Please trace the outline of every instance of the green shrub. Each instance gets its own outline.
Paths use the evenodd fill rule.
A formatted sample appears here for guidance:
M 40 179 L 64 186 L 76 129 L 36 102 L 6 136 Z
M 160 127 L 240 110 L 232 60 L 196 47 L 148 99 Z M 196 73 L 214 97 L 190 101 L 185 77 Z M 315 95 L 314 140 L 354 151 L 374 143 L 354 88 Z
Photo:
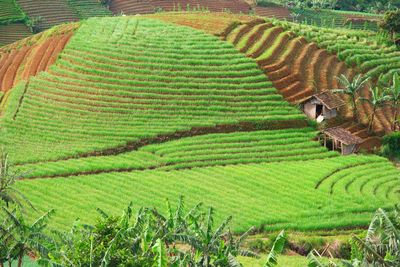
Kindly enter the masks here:
M 388 157 L 394 157 L 398 158 L 400 155 L 400 132 L 396 132 L 392 133 L 383 137 L 382 146 L 382 154 Z
M 273 240 L 272 242 L 261 240 L 263 239 L 257 239 L 249 241 L 248 245 L 249 249 L 258 253 L 264 253 L 268 251 L 271 247 L 273 243 Z
M 348 242 L 343 242 L 345 243 L 340 243 L 339 247 L 338 256 L 343 259 L 349 260 L 351 259 L 352 251 L 352 245 Z

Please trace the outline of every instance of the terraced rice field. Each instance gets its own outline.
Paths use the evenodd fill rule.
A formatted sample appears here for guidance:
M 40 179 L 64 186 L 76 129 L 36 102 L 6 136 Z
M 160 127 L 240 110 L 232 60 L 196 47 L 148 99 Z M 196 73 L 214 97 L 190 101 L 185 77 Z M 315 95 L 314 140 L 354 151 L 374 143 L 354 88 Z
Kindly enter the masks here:
M 304 118 L 296 109 L 285 102 L 258 68 L 255 62 L 241 55 L 231 45 L 221 41 L 216 37 L 186 28 L 156 22 L 145 20 L 122 19 L 118 20 L 105 18 L 101 20 L 92 19 L 79 28 L 79 33 L 74 36 L 60 55 L 59 61 L 47 71 L 29 80 L 29 84 L 21 84 L 13 90 L 13 101 L 6 110 L 5 122 L 7 130 L 5 134 L 14 140 L 10 152 L 18 162 L 52 160 L 81 155 L 118 147 L 133 146 L 143 138 L 155 138 L 180 131 L 189 131 L 194 127 L 214 127 L 218 125 L 233 125 L 242 122 L 264 123 L 271 122 L 283 124 L 294 121 L 293 125 Z M 162 25 L 166 27 L 162 32 L 171 38 L 166 38 L 157 32 Z M 46 124 L 42 123 L 43 118 L 49 116 L 54 118 Z M 40 148 L 36 147 L 38 142 L 42 144 Z M 132 35 L 124 34 L 133 31 Z M 133 116 L 135 120 L 127 120 Z M 21 97 L 23 102 L 19 104 Z
M 68 3 L 71 8 L 74 12 L 79 18 L 80 19 L 86 19 L 91 17 L 95 17 L 110 16 L 112 15 L 111 11 L 102 6 L 98 0 L 67 0 Z
M 25 17 L 21 10 L 16 6 L 14 1 L 12 0 L 2 0 L 0 3 L 0 25 L 2 22 L 9 21 L 16 21 L 23 20 Z
M 371 32 L 359 31 L 348 31 L 328 29 L 312 27 L 295 27 L 294 25 L 288 24 L 291 30 L 297 34 L 302 35 L 309 41 L 315 42 L 318 46 L 325 49 L 331 53 L 336 54 L 338 59 L 353 67 L 356 71 L 376 80 L 381 74 L 383 80 L 390 81 L 395 72 L 400 73 L 400 54 L 395 45 L 390 46 L 382 42 L 379 36 Z M 377 120 L 374 126 L 377 132 L 382 131 L 387 132 L 390 127 L 391 119 L 394 111 L 392 107 L 388 105 L 377 113 Z M 363 107 L 366 114 L 370 113 L 370 107 Z M 361 94 L 369 98 L 369 92 L 365 90 Z
M 315 139 L 317 131 L 310 126 L 297 108 L 287 102 L 275 87 L 276 79 L 269 80 L 256 63 L 277 57 L 285 48 L 279 40 L 299 38 L 281 28 L 259 20 L 239 25 L 225 32 L 228 42 L 199 30 L 143 17 L 91 18 L 81 24 L 58 55 L 54 64 L 26 80 L 15 83 L 2 107 L 0 142 L 7 150 L 17 167 L 28 175 L 18 183 L 18 188 L 26 194 L 40 212 L 55 207 L 57 211 L 51 226 L 62 230 L 71 225 L 77 217 L 86 222 L 93 222 L 93 211 L 98 207 L 111 213 L 118 212 L 131 200 L 135 206 L 163 206 L 166 197 L 174 200 L 184 194 L 188 206 L 200 201 L 215 207 L 220 220 L 228 215 L 234 215 L 234 230 L 240 232 L 253 225 L 265 227 L 269 230 L 286 228 L 304 230 L 360 227 L 367 225 L 377 207 L 390 208 L 399 201 L 400 183 L 397 169 L 386 159 L 376 156 L 355 155 L 346 157 L 325 149 Z M 265 39 L 264 44 L 272 43 L 272 35 L 278 41 L 268 48 L 258 44 L 258 40 Z M 306 79 L 298 81 L 307 85 L 314 72 L 306 72 Z M 260 55 L 247 57 L 237 49 L 254 52 Z M 330 57 L 334 65 L 336 58 Z
M 291 20 L 292 18 L 291 13 L 289 9 L 285 7 L 268 7 L 258 6 L 254 8 L 255 14 L 258 16 L 264 17 L 275 18 L 285 20 Z
M 251 6 L 243 0 L 201 0 L 203 1 L 195 0 L 177 0 L 173 1 L 157 0 L 133 0 L 129 1 L 123 0 L 113 0 L 110 4 L 110 10 L 115 14 L 120 14 L 121 12 L 125 14 L 148 14 L 161 11 L 188 11 L 199 10 L 215 12 L 222 12 L 227 11 L 238 14 L 240 13 L 247 14 L 251 11 Z
M 25 24 L 21 23 L 12 23 L 14 24 L 0 25 L 0 47 L 6 45 L 7 45 L 32 35 L 31 31 L 29 29 Z
M 291 8 L 290 11 L 292 20 L 291 21 L 295 20 L 302 23 L 320 27 L 335 28 L 344 28 L 358 30 L 366 30 L 379 31 L 378 22 L 382 17 L 378 15 L 369 15 L 361 13 L 342 12 L 334 10 L 319 10 L 307 9 Z
M 275 163 L 220 166 L 187 170 L 171 171 L 152 170 L 127 172 L 115 172 L 65 178 L 37 179 L 19 182 L 18 188 L 27 194 L 40 211 L 56 207 L 58 211 L 53 220 L 53 226 L 62 229 L 71 224 L 77 216 L 84 222 L 93 222 L 93 210 L 98 207 L 111 213 L 120 211 L 129 201 L 133 201 L 135 209 L 143 205 L 150 206 L 163 207 L 165 198 L 177 199 L 179 195 L 184 195 L 189 206 L 201 201 L 207 206 L 211 205 L 216 208 L 217 219 L 221 220 L 230 214 L 234 216 L 234 231 L 244 231 L 250 226 L 264 224 L 268 230 L 288 228 L 302 230 L 329 229 L 345 227 L 358 227 L 367 225 L 371 216 L 377 207 L 391 208 L 398 200 L 399 182 L 396 178 L 397 170 L 387 161 L 379 157 L 348 156 L 317 160 Z M 375 168 L 364 168 L 370 164 Z
M 76 159 L 61 160 L 53 162 L 45 162 L 19 165 L 21 172 L 28 173 L 27 178 L 44 178 L 62 176 L 69 176 L 100 172 L 127 171 L 151 169 L 157 168 L 163 170 L 186 169 L 196 167 L 256 163 L 309 160 L 329 158 L 338 156 L 337 152 L 328 151 L 317 142 L 311 141 L 316 136 L 316 131 L 310 128 L 295 128 L 291 129 L 235 132 L 230 133 L 206 134 L 198 136 L 182 138 L 168 142 L 143 146 L 137 150 L 106 156 L 95 156 Z
M 66 26 L 60 26 L 49 32 L 44 33 L 8 46 L 2 47 L 0 50 L 0 91 L 4 93 L 8 92 L 12 87 L 22 80 L 27 80 L 30 76 L 34 76 L 43 71 L 47 70 L 56 60 L 58 55 L 63 49 L 66 44 L 71 37 L 74 29 L 76 29 L 77 25 L 68 25 Z
M 164 12 L 146 15 L 146 17 L 159 19 L 168 22 L 190 27 L 201 30 L 207 33 L 219 36 L 224 34 L 225 31 L 237 23 L 245 23 L 254 20 L 254 16 L 246 15 L 231 14 L 224 12 L 218 12 L 214 13 L 206 12 Z
M 354 31 L 348 30 L 330 29 L 307 26 L 298 27 L 294 24 L 286 24 L 289 29 L 304 36 L 310 41 L 316 42 L 319 46 L 324 48 L 333 53 L 337 53 L 338 58 L 344 61 L 349 65 L 356 66 L 360 71 L 373 78 L 377 78 L 382 74 L 386 80 L 389 80 L 394 72 L 400 72 L 400 52 L 396 49 L 395 45 L 390 46 L 382 42 L 380 36 L 372 32 L 364 31 Z
M 285 99 L 292 103 L 299 103 L 311 96 L 316 92 L 338 88 L 342 85 L 334 78 L 342 74 L 350 79 L 360 72 L 358 66 L 350 67 L 349 60 L 341 61 L 344 57 L 342 53 L 353 55 L 354 48 L 350 48 L 351 42 L 343 41 L 343 48 L 348 46 L 349 50 L 340 51 L 334 50 L 342 43 L 338 34 L 336 40 L 323 32 L 336 32 L 328 29 L 313 33 L 306 30 L 309 26 L 300 26 L 296 24 L 281 23 L 275 20 L 271 21 L 261 21 L 257 20 L 256 23 L 246 23 L 238 26 L 225 36 L 225 39 L 235 45 L 238 50 L 255 59 Z M 377 112 L 377 118 L 374 123 L 374 131 L 380 133 L 391 131 L 391 119 L 394 111 L 389 105 Z M 364 125 L 368 125 L 368 119 L 373 109 L 366 103 L 359 103 L 360 117 Z M 345 117 L 352 118 L 351 110 L 345 107 L 340 111 Z M 369 97 L 367 86 L 360 92 L 364 97 Z M 360 137 L 364 138 L 365 129 L 361 133 Z M 327 43 L 326 38 L 331 41 L 331 47 Z M 292 25 L 292 27 L 281 27 L 285 25 Z M 368 142 L 377 143 L 372 140 L 366 140 Z M 346 97 L 340 96 L 347 102 Z M 365 35 L 371 35 L 367 31 Z M 382 69 L 382 65 L 376 68 Z
M 73 11 L 68 5 L 66 1 L 62 0 L 42 0 L 38 1 L 26 0 L 16 0 L 17 3 L 28 16 L 32 18 L 41 18 L 37 25 L 41 30 L 48 29 L 54 26 L 64 23 L 78 20 L 77 14 L 76 16 Z

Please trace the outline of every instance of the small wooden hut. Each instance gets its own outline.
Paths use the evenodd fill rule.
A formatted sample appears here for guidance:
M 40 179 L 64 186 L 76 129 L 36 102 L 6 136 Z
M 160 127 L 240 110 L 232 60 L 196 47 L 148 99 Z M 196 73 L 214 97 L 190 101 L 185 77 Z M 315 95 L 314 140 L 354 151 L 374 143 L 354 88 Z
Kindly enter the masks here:
M 320 122 L 324 120 L 324 119 L 328 119 L 336 117 L 338 112 L 338 108 L 346 104 L 345 102 L 336 95 L 335 95 L 330 91 L 323 91 L 313 95 L 308 98 L 301 103 L 301 107 L 304 113 L 311 119 L 316 119 Z
M 350 132 L 340 127 L 333 127 L 335 128 L 331 128 L 323 130 L 322 132 L 324 140 L 324 146 L 327 146 L 327 140 L 330 139 L 332 140 L 332 149 L 335 150 L 340 150 L 342 155 L 346 155 L 351 154 L 357 152 L 358 148 L 358 146 L 364 141 L 359 137 L 354 135 Z

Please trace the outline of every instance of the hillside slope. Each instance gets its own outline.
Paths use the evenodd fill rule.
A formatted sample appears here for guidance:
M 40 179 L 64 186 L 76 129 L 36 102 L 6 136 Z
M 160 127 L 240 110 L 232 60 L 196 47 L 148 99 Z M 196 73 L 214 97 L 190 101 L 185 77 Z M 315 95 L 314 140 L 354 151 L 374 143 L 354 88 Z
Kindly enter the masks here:
M 130 201 L 134 201 L 134 206 L 162 206 L 166 198 L 174 199 L 183 194 L 189 206 L 200 201 L 217 208 L 219 220 L 228 215 L 234 215 L 234 231 L 243 231 L 252 225 L 275 229 L 289 228 L 302 230 L 358 227 L 367 225 L 374 210 L 379 207 L 389 208 L 399 201 L 399 187 L 398 170 L 386 159 L 375 156 L 356 156 L 342 157 L 336 152 L 329 151 L 314 140 L 316 130 L 309 127 L 303 113 L 285 101 L 254 60 L 241 53 L 231 44 L 216 37 L 194 29 L 143 17 L 121 17 L 117 18 L 93 18 L 82 23 L 59 55 L 57 61 L 46 71 L 16 84 L 2 109 L 0 142 L 7 150 L 19 169 L 27 173 L 26 179 L 18 182 L 18 188 L 27 195 L 40 212 L 53 208 L 57 210 L 52 227 L 65 228 L 78 217 L 87 222 L 93 222 L 93 210 L 98 207 L 111 213 L 118 211 Z
M 106 18 L 102 19 L 91 19 L 80 28 L 60 55 L 60 59 L 48 71 L 30 80 L 29 84 L 20 84 L 15 90 L 12 102 L 6 110 L 4 134 L 2 140 L 14 139 L 9 151 L 18 162 L 23 162 L 59 159 L 93 153 L 102 154 L 102 150 L 117 149 L 137 143 L 142 139 L 171 134 L 178 131 L 188 131 L 195 127 L 213 127 L 217 125 L 236 124 L 243 122 L 259 123 L 273 121 L 291 121 L 305 118 L 293 107 L 289 106 L 276 91 L 251 59 L 244 57 L 229 44 L 222 42 L 218 38 L 185 28 L 150 20 L 136 20 L 128 18 Z M 132 35 L 124 34 L 131 31 Z M 41 143 L 40 149 L 36 146 Z
M 230 31 L 225 38 L 249 57 L 254 58 L 287 101 L 296 104 L 300 103 L 317 92 L 339 88 L 342 86 L 335 77 L 344 75 L 350 80 L 361 71 L 357 68 L 351 67 L 342 60 L 341 54 L 332 53 L 332 49 L 327 50 L 319 43 L 305 38 L 313 34 L 307 31 L 293 32 L 283 27 L 276 21 L 257 21 L 257 23 L 251 23 L 243 24 Z M 366 103 L 359 102 L 358 108 L 362 125 L 348 124 L 343 124 L 343 121 L 353 122 L 352 110 L 347 106 L 340 109 L 343 119 L 338 123 L 365 140 L 362 148 L 371 149 L 380 145 L 379 137 L 367 133 L 366 126 L 373 108 Z M 377 111 L 377 118 L 374 122 L 373 128 L 376 133 L 380 134 L 390 132 L 393 109 L 388 105 Z M 367 85 L 361 91 L 361 96 L 369 97 Z M 326 37 L 320 37 L 332 40 L 332 47 L 339 43 Z M 349 102 L 345 96 L 340 95 L 344 101 Z M 349 42 L 342 47 L 347 47 L 352 44 Z M 353 51 L 356 56 L 357 51 Z
M 74 30 L 79 26 L 76 24 L 59 26 L 47 32 L 39 34 L 10 45 L 0 48 L 0 91 L 6 94 L 1 102 L 3 105 L 8 95 L 8 91 L 22 80 L 27 80 L 30 76 L 34 76 L 39 73 L 48 69 L 56 60 L 58 56 L 72 35 Z
M 54 26 L 64 23 L 68 22 L 77 21 L 78 19 L 77 15 L 75 15 L 72 9 L 68 5 L 66 1 L 62 0 L 42 0 L 38 1 L 26 0 L 16 0 L 17 3 L 21 8 L 31 19 L 40 18 L 39 22 L 37 23 L 37 27 L 41 30 L 48 29 Z
M 110 10 L 115 14 L 123 13 L 128 15 L 137 14 L 147 14 L 162 11 L 180 11 L 207 10 L 213 12 L 221 12 L 226 11 L 239 14 L 240 13 L 247 14 L 251 11 L 251 6 L 243 0 L 173 0 L 175 1 L 167 0 L 129 0 L 131 1 L 123 0 L 113 0 L 110 4 Z

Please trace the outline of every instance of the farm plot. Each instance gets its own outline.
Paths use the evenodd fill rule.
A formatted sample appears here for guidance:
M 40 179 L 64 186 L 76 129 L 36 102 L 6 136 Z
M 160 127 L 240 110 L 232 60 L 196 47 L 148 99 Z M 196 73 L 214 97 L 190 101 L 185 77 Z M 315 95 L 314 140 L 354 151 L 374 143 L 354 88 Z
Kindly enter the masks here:
M 389 80 L 394 72 L 400 72 L 400 54 L 395 45 L 389 46 L 383 43 L 379 36 L 372 32 L 330 29 L 308 26 L 303 26 L 286 23 L 288 29 L 295 32 L 300 35 L 304 36 L 307 40 L 315 42 L 321 47 L 325 48 L 329 51 L 337 54 L 338 58 L 344 61 L 349 65 L 357 66 L 359 70 L 369 76 L 377 78 L 382 74 L 384 79 Z
M 42 0 L 38 1 L 32 0 L 16 0 L 17 3 L 27 15 L 31 18 L 41 18 L 37 25 L 41 30 L 48 29 L 54 26 L 64 23 L 78 20 L 78 18 L 71 9 L 68 5 L 66 1 L 62 0 Z
M 163 11 L 196 11 L 203 10 L 201 11 L 222 12 L 227 11 L 238 14 L 240 13 L 247 14 L 251 11 L 251 6 L 243 0 L 173 0 L 175 1 L 168 0 L 134 0 L 130 1 L 122 0 L 112 0 L 110 6 L 111 11 L 115 14 L 123 13 L 126 14 L 148 14 Z
M 28 27 L 25 24 L 21 23 L 11 23 L 13 24 L 4 25 L 0 25 L 0 47 L 3 46 L 10 44 L 24 38 L 31 36 L 32 34 Z
M 350 13 L 345 13 L 334 10 L 319 10 L 307 9 L 291 8 L 290 11 L 292 15 L 292 20 L 295 20 L 304 24 L 315 25 L 313 26 L 332 28 L 342 28 L 360 30 L 369 30 L 378 31 L 378 22 L 381 16 L 377 15 L 373 16 L 372 14 L 368 16 L 366 15 L 363 16 Z
M 21 21 L 25 19 L 25 16 L 21 11 L 15 4 L 16 3 L 12 0 L 2 0 L 0 3 L 0 23 L 8 21 L 8 22 L 12 22 Z
M 56 207 L 56 214 L 52 221 L 52 227 L 63 229 L 70 226 L 76 217 L 85 222 L 93 222 L 95 215 L 94 209 L 98 207 L 111 213 L 118 213 L 128 202 L 133 201 L 134 207 L 147 206 L 163 207 L 165 199 L 175 200 L 181 195 L 186 196 L 186 204 L 189 206 L 200 201 L 206 206 L 210 205 L 216 208 L 219 221 L 229 215 L 234 215 L 234 231 L 243 231 L 254 225 L 258 226 L 263 225 L 268 229 L 288 229 L 305 230 L 347 228 L 366 226 L 377 207 L 390 208 L 399 200 L 400 180 L 394 177 L 397 171 L 388 161 L 382 158 L 369 156 L 349 156 L 307 161 L 208 167 L 166 172 L 158 170 L 138 171 L 127 173 L 116 172 L 112 173 L 66 178 L 25 180 L 18 183 L 18 188 L 27 195 L 40 212 Z
M 224 12 L 217 13 L 201 12 L 163 12 L 147 15 L 146 17 L 159 19 L 167 22 L 174 23 L 180 25 L 192 27 L 214 35 L 221 35 L 228 28 L 236 23 L 245 23 L 254 20 L 254 16 L 244 15 L 232 14 Z
M 254 9 L 256 15 L 259 16 L 273 18 L 273 17 L 279 19 L 285 20 L 289 20 L 292 18 L 291 15 L 290 11 L 287 7 L 279 6 L 270 6 L 266 7 L 262 6 L 256 6 Z
M 253 59 L 246 57 L 231 44 L 197 30 L 152 19 L 127 17 L 89 19 L 82 24 L 50 67 L 25 81 L 18 82 L 12 89 L 2 111 L 0 141 L 21 170 L 28 173 L 26 179 L 18 182 L 17 187 L 28 196 L 39 212 L 54 208 L 58 211 L 52 222 L 53 228 L 66 229 L 77 217 L 86 222 L 93 222 L 96 207 L 113 213 L 118 212 L 131 200 L 136 206 L 163 206 L 166 196 L 172 200 L 184 194 L 188 206 L 200 201 L 217 208 L 219 221 L 228 215 L 234 215 L 234 231 L 242 231 L 253 225 L 265 225 L 269 230 L 287 228 L 301 230 L 346 228 L 366 226 L 376 207 L 391 208 L 399 199 L 400 181 L 395 179 L 397 171 L 386 159 L 374 156 L 355 156 L 341 157 L 335 152 L 330 152 L 311 139 L 315 136 L 315 130 L 308 127 L 304 117 L 297 109 L 284 100 Z M 254 49 L 251 42 L 244 41 L 264 38 L 270 42 L 284 31 L 260 20 L 234 28 L 226 38 L 244 51 Z M 263 60 L 276 54 L 260 48 L 259 55 Z
M 336 55 L 334 50 L 329 46 L 325 48 L 322 41 L 316 42 L 318 37 L 307 31 L 309 27 L 295 24 L 281 23 L 276 20 L 272 20 L 267 22 L 256 24 L 249 27 L 250 23 L 240 25 L 234 29 L 225 37 L 227 41 L 235 45 L 238 50 L 255 59 L 265 72 L 274 85 L 288 102 L 298 103 L 314 94 L 317 91 L 328 90 L 341 87 L 335 77 L 343 74 L 351 79 L 357 74 L 358 69 L 349 67 L 344 61 L 339 60 L 344 58 L 340 54 Z M 383 132 L 390 131 L 392 112 L 393 112 L 389 106 L 384 109 L 377 112 L 377 118 L 374 123 L 374 128 L 375 132 Z M 360 117 L 364 125 L 368 124 L 369 115 L 372 111 L 371 107 L 366 103 L 359 103 Z M 340 36 L 336 35 L 337 39 L 332 38 L 332 46 L 336 46 L 340 42 Z M 348 108 L 341 111 L 345 116 L 352 117 L 351 111 Z M 368 98 L 368 89 L 365 87 L 361 93 Z M 292 25 L 292 27 L 285 28 L 280 26 Z M 369 32 L 362 33 L 369 36 Z M 329 37 L 320 37 L 321 38 L 331 38 Z
M 382 75 L 383 81 L 390 81 L 394 73 L 400 73 L 400 54 L 395 45 L 390 46 L 382 42 L 378 35 L 371 32 L 359 31 L 347 31 L 314 27 L 304 27 L 293 24 L 287 24 L 291 30 L 304 37 L 309 41 L 316 42 L 318 46 L 336 54 L 338 59 L 344 62 L 349 66 L 353 66 L 357 71 L 376 80 Z M 387 132 L 390 129 L 391 119 L 393 115 L 393 108 L 388 105 L 377 112 L 377 124 L 374 126 L 377 131 L 383 131 Z M 370 107 L 363 105 L 364 113 L 369 114 Z M 365 97 L 369 97 L 368 93 L 365 89 L 362 93 Z
M 78 157 L 82 155 L 108 155 L 121 150 L 140 146 L 144 140 L 151 142 L 166 135 L 183 134 L 201 130 L 222 131 L 227 127 L 242 127 L 242 121 L 259 127 L 277 125 L 284 128 L 305 125 L 304 116 L 282 99 L 254 61 L 243 56 L 230 45 L 213 36 L 185 27 L 181 27 L 155 20 L 127 18 L 103 18 L 89 19 L 80 27 L 49 71 L 30 79 L 29 83 L 21 83 L 12 90 L 4 115 L 1 140 L 17 163 L 25 163 Z
M 260 163 L 290 161 L 302 161 L 334 157 L 338 156 L 338 153 L 330 151 L 321 146 L 318 142 L 312 141 L 316 134 L 315 130 L 308 128 L 297 128 L 293 129 L 273 130 L 211 134 L 182 138 L 177 140 L 144 146 L 138 150 L 107 156 L 96 156 L 74 159 L 18 165 L 18 169 L 22 172 L 27 174 L 24 178 L 44 178 L 62 176 L 69 176 L 117 171 L 123 172 L 158 168 L 163 170 L 182 169 L 220 165 Z
M 4 47 L 0 48 L 0 91 L 4 93 L 8 91 L 21 80 L 26 80 L 31 76 L 37 75 L 40 71 L 46 71 L 56 60 L 58 55 L 62 50 L 72 35 L 74 29 L 76 29 L 77 25 L 58 26 L 51 31 L 37 35 L 32 37 Z
M 218 165 L 239 164 L 269 162 L 294 161 L 298 161 L 327 158 L 338 156 L 336 152 L 328 151 L 317 142 L 310 140 L 315 137 L 316 132 L 309 128 L 297 128 L 293 129 L 266 131 L 259 131 L 238 133 L 222 134 L 211 134 L 202 136 L 185 138 L 170 142 L 143 147 L 141 151 L 151 152 L 163 159 L 166 166 L 162 169 L 177 169 Z
M 111 11 L 110 11 L 103 6 L 102 6 L 98 0 L 67 0 L 69 5 L 74 12 L 79 18 L 80 19 L 86 19 L 91 17 L 95 17 L 110 16 L 112 15 Z

